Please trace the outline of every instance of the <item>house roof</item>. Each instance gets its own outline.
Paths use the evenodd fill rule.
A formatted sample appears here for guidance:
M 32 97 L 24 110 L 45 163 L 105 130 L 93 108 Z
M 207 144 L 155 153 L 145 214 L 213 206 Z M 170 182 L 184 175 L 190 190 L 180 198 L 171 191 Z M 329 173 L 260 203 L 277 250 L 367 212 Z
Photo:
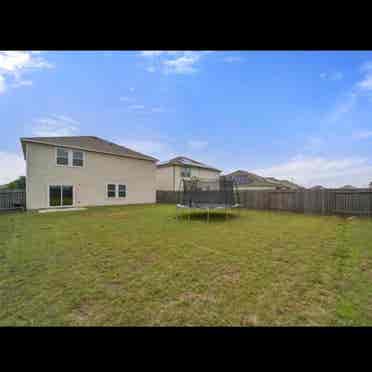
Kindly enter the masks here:
M 33 143 L 37 143 L 55 146 L 73 148 L 100 153 L 145 160 L 157 162 L 159 160 L 152 157 L 135 151 L 123 146 L 121 146 L 98 137 L 92 136 L 71 136 L 69 137 L 37 137 L 21 138 L 24 155 L 25 155 L 25 144 L 29 142 Z
M 351 185 L 345 185 L 339 188 L 343 189 L 356 189 L 356 187 Z
M 286 180 L 280 180 L 273 177 L 266 177 L 266 181 L 267 180 L 271 182 L 278 183 L 284 186 L 288 187 L 292 189 L 302 189 L 303 187 L 293 182 Z
M 241 176 L 248 177 L 250 182 L 246 184 L 252 187 L 274 187 L 278 185 L 268 181 L 265 178 L 256 174 L 242 170 L 238 170 L 226 175 L 228 177 L 234 177 Z M 240 183 L 241 186 L 244 183 Z
M 252 187 L 276 187 L 280 186 L 292 189 L 296 189 L 301 188 L 301 186 L 286 180 L 279 180 L 273 177 L 263 177 L 253 173 L 242 170 L 238 170 L 232 173 L 225 175 L 229 177 L 232 176 L 244 176 L 248 177 L 250 182 L 246 184 Z
M 194 160 L 184 156 L 178 156 L 167 161 L 158 163 L 156 167 L 164 167 L 174 165 L 184 166 L 201 168 L 211 170 L 218 172 L 222 171 L 216 168 L 205 164 Z

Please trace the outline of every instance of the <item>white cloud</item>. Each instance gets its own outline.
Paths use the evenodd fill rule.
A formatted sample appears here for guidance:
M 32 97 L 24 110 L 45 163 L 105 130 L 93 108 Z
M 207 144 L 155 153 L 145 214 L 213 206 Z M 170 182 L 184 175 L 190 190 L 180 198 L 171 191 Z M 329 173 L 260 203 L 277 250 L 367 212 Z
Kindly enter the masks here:
M 163 63 L 165 67 L 165 72 L 169 74 L 189 74 L 193 73 L 197 71 L 195 65 L 199 60 L 201 55 L 197 54 L 186 54 L 184 55 L 176 58 L 163 61 Z
M 0 152 L 0 185 L 6 184 L 16 179 L 20 176 L 25 175 L 25 162 L 22 156 L 18 154 L 14 153 L 4 152 Z
M 207 147 L 208 146 L 208 142 L 207 141 L 195 140 L 192 140 L 188 141 L 188 146 L 193 150 L 201 150 Z
M 149 72 L 153 73 L 154 72 L 159 71 L 165 74 L 191 74 L 197 71 L 197 65 L 200 61 L 201 57 L 211 52 L 207 51 L 143 51 L 139 53 L 139 56 L 144 57 L 147 63 L 150 63 L 144 68 Z
M 69 117 L 61 115 L 50 115 L 49 117 L 45 117 L 41 118 L 35 120 L 32 130 L 32 134 L 35 136 L 43 136 L 47 137 L 62 136 L 71 136 L 76 135 L 79 131 L 79 122 Z
M 364 79 L 359 82 L 358 83 L 357 85 L 360 89 L 365 90 L 372 90 L 372 74 L 369 74 L 365 76 Z
M 159 56 L 164 53 L 166 52 L 163 51 L 142 51 L 141 50 L 140 55 L 144 57 L 150 57 Z
M 342 80 L 343 78 L 343 74 L 340 72 L 332 72 L 328 73 L 322 73 L 321 72 L 320 77 L 325 80 L 335 81 Z
M 131 98 L 126 96 L 123 96 L 118 99 L 121 99 L 119 100 L 123 102 L 127 102 L 131 101 Z
M 240 62 L 244 59 L 242 57 L 238 56 L 228 56 L 223 59 L 223 61 L 229 63 Z
M 355 139 L 365 139 L 372 138 L 372 131 L 365 130 L 367 131 L 358 131 L 353 133 L 352 136 Z
M 141 56 L 146 57 L 152 58 L 154 57 L 158 57 L 164 55 L 175 55 L 183 52 L 181 51 L 141 51 L 140 54 Z
M 4 92 L 5 92 L 6 88 L 5 81 L 4 77 L 0 75 L 0 94 Z
M 27 72 L 38 69 L 53 68 L 53 65 L 40 56 L 40 52 L 12 51 L 0 51 L 0 93 L 5 92 L 7 86 L 5 78 L 6 79 L 10 80 L 11 86 L 14 87 L 18 87 L 32 84 L 31 80 L 23 80 L 22 75 Z
M 327 187 L 339 187 L 345 184 L 350 184 L 361 187 L 366 187 L 372 179 L 372 164 L 365 158 L 354 157 L 333 159 L 322 157 L 312 157 L 298 156 L 285 163 L 266 168 L 254 170 L 253 172 L 264 176 L 271 176 L 291 180 L 300 184 L 308 187 L 320 184 Z
M 362 65 L 360 69 L 363 74 L 364 72 L 364 75 L 363 79 L 356 84 L 357 88 L 362 91 L 371 91 L 372 89 L 372 63 L 371 61 L 367 61 Z

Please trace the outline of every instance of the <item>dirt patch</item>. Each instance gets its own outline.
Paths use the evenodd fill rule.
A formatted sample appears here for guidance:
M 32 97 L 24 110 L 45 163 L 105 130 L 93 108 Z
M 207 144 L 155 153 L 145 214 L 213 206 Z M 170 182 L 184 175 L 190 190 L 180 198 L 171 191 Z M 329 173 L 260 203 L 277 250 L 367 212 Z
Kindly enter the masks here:
M 143 262 L 143 263 L 148 264 L 152 264 L 158 261 L 159 259 L 159 257 L 157 255 L 153 254 L 149 254 L 145 256 L 144 255 Z
M 87 303 L 82 303 L 84 304 L 81 304 L 71 312 L 70 317 L 74 323 L 80 323 L 78 324 L 86 323 L 93 313 L 92 307 L 91 304 Z
M 239 282 L 240 280 L 240 269 L 235 266 L 229 266 L 225 268 L 224 267 L 222 274 L 220 278 L 224 281 L 227 282 L 232 283 L 234 284 Z
M 258 324 L 258 318 L 256 314 L 250 314 L 252 315 L 245 316 L 241 319 L 240 324 L 242 326 L 257 326 Z

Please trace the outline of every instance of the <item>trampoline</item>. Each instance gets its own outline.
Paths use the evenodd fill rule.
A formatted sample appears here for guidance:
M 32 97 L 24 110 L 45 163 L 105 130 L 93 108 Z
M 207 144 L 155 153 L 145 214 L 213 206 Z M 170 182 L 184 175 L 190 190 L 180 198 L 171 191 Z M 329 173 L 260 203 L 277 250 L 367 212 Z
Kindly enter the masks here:
M 202 210 L 207 212 L 207 221 L 209 221 L 211 211 L 224 211 L 227 219 L 228 212 L 239 207 L 239 194 L 237 190 L 236 182 L 224 176 L 221 176 L 215 179 L 201 179 L 203 178 L 183 179 L 180 182 L 179 193 L 179 197 L 177 205 L 177 219 L 178 217 L 178 211 L 181 210 Z

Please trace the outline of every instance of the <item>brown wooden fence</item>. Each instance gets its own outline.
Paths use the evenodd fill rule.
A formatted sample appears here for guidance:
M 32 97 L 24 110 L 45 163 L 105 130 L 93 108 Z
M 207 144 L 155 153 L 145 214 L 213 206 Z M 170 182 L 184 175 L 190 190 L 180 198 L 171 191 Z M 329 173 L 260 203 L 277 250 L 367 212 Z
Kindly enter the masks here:
M 327 214 L 361 215 L 372 216 L 372 189 L 354 189 L 350 190 L 336 189 L 321 189 L 321 190 L 271 191 L 263 190 L 247 191 L 239 191 L 240 203 L 243 208 L 254 209 L 267 210 L 290 211 L 302 213 Z M 157 191 L 157 203 L 177 203 L 178 199 L 178 192 L 170 191 Z
M 13 190 L 3 189 L 1 190 L 0 191 L 0 210 L 7 210 L 14 209 L 22 207 L 24 208 L 26 203 L 26 194 L 25 190 Z

